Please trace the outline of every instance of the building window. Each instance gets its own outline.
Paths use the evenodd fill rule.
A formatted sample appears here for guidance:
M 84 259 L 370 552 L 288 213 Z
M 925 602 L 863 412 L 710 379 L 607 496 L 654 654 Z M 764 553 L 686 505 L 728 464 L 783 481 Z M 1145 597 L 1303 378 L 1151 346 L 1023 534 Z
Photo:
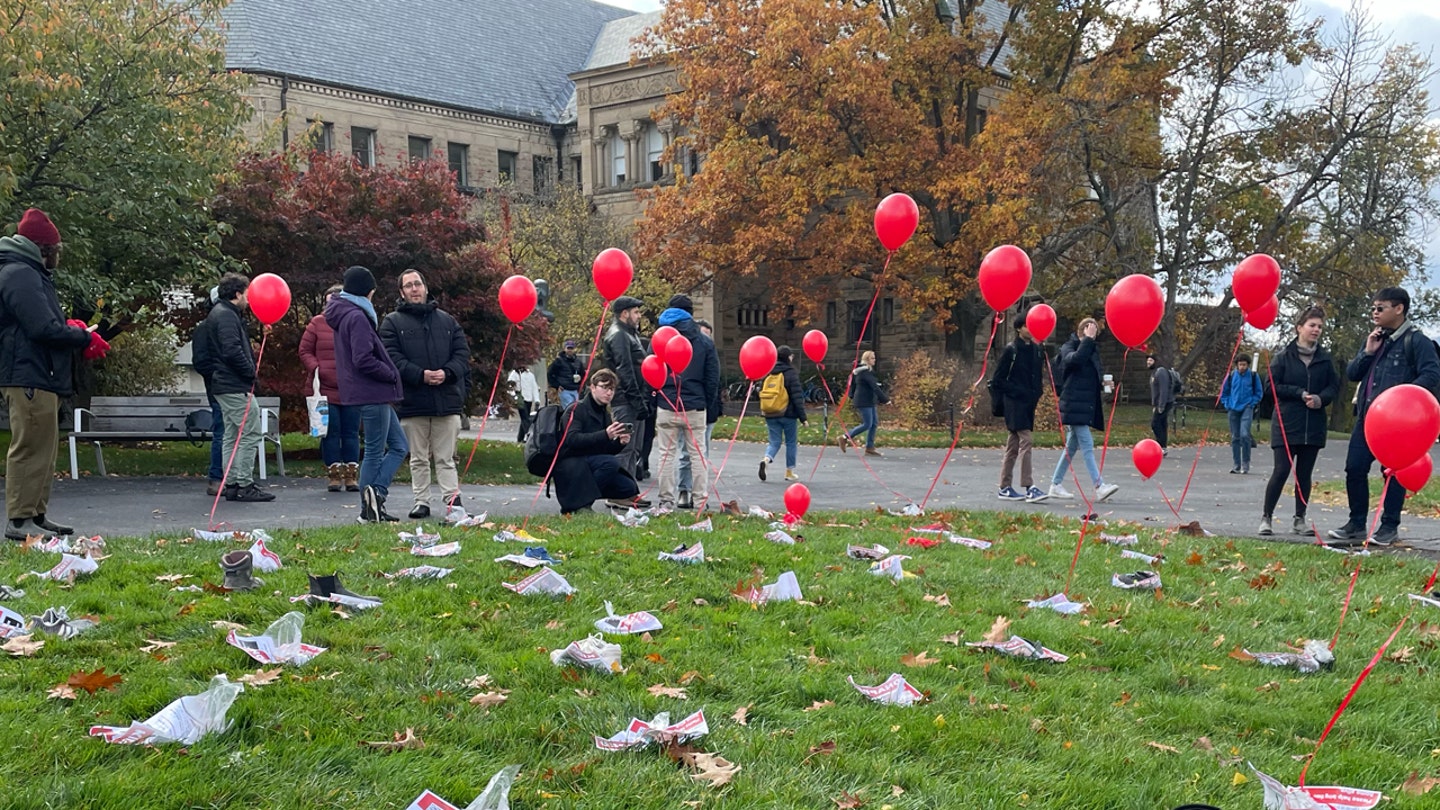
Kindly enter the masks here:
M 611 168 L 609 176 L 611 186 L 621 186 L 626 182 L 627 172 L 627 142 L 622 138 L 617 130 L 610 138 L 608 146 Z
M 514 182 L 518 174 L 518 153 L 502 150 L 498 151 L 498 175 L 500 182 Z
M 549 196 L 552 192 L 555 180 L 554 175 L 555 161 L 553 157 L 541 156 L 534 156 L 532 162 L 532 170 L 534 191 L 537 196 Z
M 837 304 L 833 301 L 826 304 L 826 325 L 827 329 L 832 329 L 836 326 L 837 320 Z
M 583 164 L 581 156 L 572 156 L 571 161 L 571 170 L 576 189 L 582 191 L 584 190 L 582 170 Z
M 310 142 L 310 151 L 329 153 L 334 151 L 334 123 L 313 119 L 308 122 L 307 132 Z
M 768 311 L 760 305 L 741 305 L 737 310 L 737 325 L 743 327 L 759 327 L 768 326 Z
M 853 344 L 873 341 L 874 327 L 873 319 L 867 322 L 866 318 L 870 302 L 866 300 L 848 302 L 848 335 L 847 342 Z
M 887 297 L 882 300 L 882 314 L 881 319 L 882 325 L 891 325 L 894 321 L 894 298 Z
M 686 148 L 686 162 L 685 169 L 687 176 L 693 176 L 699 173 L 701 162 L 699 154 L 692 148 Z
M 449 169 L 455 179 L 456 185 L 462 187 L 469 186 L 468 167 L 468 145 L 451 142 L 447 146 L 448 161 Z
M 663 134 L 653 124 L 645 129 L 646 162 L 648 173 L 647 180 L 657 182 L 663 178 L 663 170 L 662 157 L 664 149 L 664 141 Z
M 408 136 L 408 152 L 410 163 L 429 161 L 432 151 L 432 144 L 431 139 L 422 137 L 412 136 Z
M 375 150 L 376 130 L 358 127 L 351 127 L 352 153 L 355 159 L 362 167 L 369 168 L 375 166 Z

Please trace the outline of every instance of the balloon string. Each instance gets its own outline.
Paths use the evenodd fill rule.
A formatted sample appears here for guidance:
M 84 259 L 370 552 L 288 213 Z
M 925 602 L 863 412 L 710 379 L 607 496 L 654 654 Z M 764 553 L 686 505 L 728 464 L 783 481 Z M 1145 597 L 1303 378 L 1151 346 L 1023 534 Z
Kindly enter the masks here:
M 1067 574 L 1065 587 L 1062 592 L 1068 595 L 1073 581 L 1073 577 L 1093 513 L 1093 503 L 1087 496 L 1078 476 L 1078 468 L 1074 462 L 1073 455 L 1068 453 L 1068 444 L 1065 433 L 1059 395 L 1059 390 L 1054 378 L 1053 368 L 1042 350 L 1042 357 L 1044 357 L 1046 370 L 1051 382 L 1051 390 L 1056 392 L 1055 398 L 1057 418 L 1057 423 L 1062 441 L 1062 453 L 1066 453 L 1070 459 L 1069 467 L 1079 496 L 1086 507 L 1076 545 Z
M 693 428 L 689 423 L 687 413 L 683 405 L 680 372 L 673 372 L 677 393 L 676 399 L 673 405 L 675 411 L 682 419 L 689 442 L 695 451 L 691 458 L 692 485 L 695 476 L 704 476 L 708 481 L 713 468 L 707 455 L 703 450 Z M 703 513 L 706 505 L 713 495 L 719 503 L 718 475 L 712 486 L 707 488 L 706 496 L 697 507 L 697 513 Z M 658 392 L 662 399 L 669 403 L 662 390 Z M 677 449 L 676 459 L 677 466 L 679 461 L 679 454 Z M 661 468 L 663 472 L 663 455 Z
M 1288 442 L 1288 432 L 1283 420 L 1283 416 L 1274 379 L 1273 368 L 1269 375 L 1269 383 L 1274 404 L 1273 419 L 1279 425 L 1284 451 L 1290 464 L 1297 498 L 1302 505 L 1308 507 L 1308 498 L 1302 490 L 1294 454 Z M 1314 545 L 1324 545 L 1317 525 L 1312 517 L 1309 522 L 1311 535 L 1314 539 Z M 1323 405 L 1320 412 L 1323 418 Z M 1268 359 L 1268 352 L 1263 356 Z
M 498 363 L 495 376 L 478 431 L 465 465 L 459 478 L 463 481 L 471 466 L 473 458 L 483 436 L 492 404 L 500 382 L 500 376 L 503 370 L 510 340 L 516 325 L 512 323 L 507 331 Z M 451 496 L 447 504 L 447 512 L 454 507 L 455 502 L 459 497 L 458 491 Z M 525 403 L 522 396 L 521 401 Z
M 1200 441 L 1196 448 L 1191 468 L 1187 476 L 1186 483 L 1178 500 L 1177 507 L 1182 507 L 1189 490 L 1198 466 L 1203 448 L 1207 445 L 1208 437 L 1216 413 L 1219 409 L 1224 387 L 1222 382 L 1221 390 L 1217 391 L 1217 395 L 1214 403 L 1206 418 L 1206 422 L 1201 434 Z M 1228 380 L 1229 370 L 1233 367 L 1243 336 L 1243 323 L 1233 345 L 1231 355 L 1226 365 L 1226 377 Z
M 231 449 L 230 459 L 222 472 L 221 484 L 214 498 L 208 519 L 209 531 L 216 531 L 220 524 L 216 524 L 215 517 L 219 501 L 223 495 L 230 471 L 237 456 L 241 438 L 244 434 L 244 428 L 247 423 L 254 397 L 254 392 L 258 379 L 258 371 L 263 361 L 264 352 L 268 338 L 268 331 L 263 331 L 260 349 L 255 362 L 257 373 L 256 379 L 252 383 L 236 434 L 235 441 Z M 219 428 L 223 443 L 224 428 L 222 415 L 222 423 Z M 216 427 L 212 425 L 212 442 Z M 261 442 L 261 450 L 263 451 L 263 436 Z
M 1340 612 L 1335 631 L 1330 642 L 1329 649 L 1334 650 L 1338 643 L 1338 639 L 1350 605 L 1362 565 L 1363 557 L 1357 556 L 1354 570 Z M 1364 542 L 1362 546 L 1362 551 L 1368 548 L 1371 537 L 1383 511 L 1385 496 L 1393 478 L 1393 474 L 1386 474 L 1377 506 Z
M 749 400 L 754 389 L 755 381 L 751 380 L 733 433 L 721 463 L 715 472 L 714 483 L 718 488 L 720 478 L 728 461 L 739 434 L 741 424 L 745 415 Z
M 859 334 L 857 338 L 855 355 L 852 365 L 852 371 L 858 366 L 863 344 L 867 333 L 878 298 L 883 288 L 883 282 L 888 272 L 888 268 L 896 252 L 892 250 L 887 252 L 885 261 L 878 279 L 874 284 L 875 289 Z
M 857 449 L 857 458 L 879 485 L 901 500 L 913 502 L 914 501 L 888 485 L 878 474 L 866 459 L 865 454 Z M 824 453 L 828 446 L 828 438 L 830 434 L 828 419 L 826 426 L 820 450 L 813 465 L 809 480 L 813 480 Z M 821 369 L 821 381 L 830 402 L 834 403 L 834 397 L 823 374 L 823 364 L 817 364 Z M 838 406 L 835 415 L 835 420 L 843 431 L 845 426 Z M 849 383 L 847 381 L 847 393 Z M 852 382 L 854 376 L 852 372 Z
M 969 388 L 967 401 L 961 413 L 961 420 L 956 426 L 952 441 L 936 472 L 931 484 L 919 506 L 923 510 L 935 488 L 958 443 L 959 438 L 963 429 L 964 420 L 969 414 L 973 406 L 978 388 L 984 378 L 987 371 L 989 354 L 994 344 L 994 339 L 1000 323 L 1004 316 L 1001 312 L 996 311 L 992 321 L 992 327 L 985 351 L 982 356 L 982 363 L 979 375 Z
M 1106 426 L 1102 444 L 1101 455 L 1098 466 L 1103 478 L 1107 450 L 1112 427 L 1118 402 L 1118 398 L 1128 364 L 1128 358 L 1131 348 L 1127 346 L 1122 358 L 1122 367 L 1120 375 L 1114 381 L 1111 411 Z

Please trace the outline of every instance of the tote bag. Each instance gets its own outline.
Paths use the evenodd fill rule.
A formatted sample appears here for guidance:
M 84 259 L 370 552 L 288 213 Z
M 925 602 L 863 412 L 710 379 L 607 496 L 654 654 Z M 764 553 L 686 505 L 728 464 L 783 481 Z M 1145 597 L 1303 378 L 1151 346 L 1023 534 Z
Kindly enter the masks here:
M 310 433 L 312 437 L 324 438 L 328 431 L 328 398 L 320 392 L 318 372 L 313 379 L 313 394 L 306 397 L 309 420 Z

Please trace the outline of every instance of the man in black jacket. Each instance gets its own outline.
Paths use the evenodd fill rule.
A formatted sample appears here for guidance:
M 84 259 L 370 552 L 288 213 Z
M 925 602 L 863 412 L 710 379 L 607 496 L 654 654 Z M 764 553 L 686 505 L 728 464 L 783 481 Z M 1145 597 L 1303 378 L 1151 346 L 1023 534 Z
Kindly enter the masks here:
M 547 376 L 548 387 L 558 390 L 559 405 L 564 409 L 578 400 L 580 384 L 585 370 L 584 366 L 575 354 L 576 342 L 567 338 L 564 342 L 563 350 L 548 367 Z
M 213 352 L 210 391 L 220 405 L 224 419 L 226 436 L 240 438 L 223 446 L 224 465 L 227 472 L 223 493 L 227 500 L 245 502 L 263 502 L 275 500 L 275 495 L 255 486 L 254 469 L 261 440 L 260 418 L 253 399 L 253 389 L 256 378 L 256 366 L 244 313 L 248 308 L 247 294 L 249 280 L 240 274 L 228 273 L 221 278 L 218 287 L 218 299 L 206 319 Z
M 589 510 L 596 499 L 607 498 L 609 506 L 645 508 L 649 503 L 638 499 L 639 485 L 623 464 L 620 456 L 633 439 L 629 425 L 612 419 L 612 402 L 617 394 L 618 375 L 608 369 L 599 369 L 592 374 L 588 383 L 588 393 L 570 409 L 571 419 L 564 441 L 559 450 L 552 477 L 562 513 Z
M 211 380 L 215 364 L 215 350 L 208 320 L 202 319 L 192 334 L 192 365 L 197 374 L 201 375 L 211 409 L 211 428 L 212 436 L 207 495 L 212 496 L 220 494 L 224 472 L 224 456 L 225 434 L 223 413 L 211 389 Z M 211 287 L 207 306 L 212 309 L 218 299 L 218 287 Z
M 58 410 L 60 397 L 73 395 L 72 370 L 73 352 L 90 347 L 96 339 L 79 321 L 67 321 L 57 299 L 52 274 L 60 262 L 61 242 L 59 231 L 43 212 L 32 208 L 25 212 L 14 237 L 0 238 L 0 392 L 7 403 L 12 435 L 7 457 L 6 474 L 7 539 L 23 541 L 30 535 L 48 536 L 73 534 L 73 529 L 48 520 L 47 511 L 58 449 Z
M 646 354 L 638 334 L 643 302 L 631 296 L 621 296 L 610 303 L 614 319 L 604 338 L 602 346 L 605 365 L 616 374 L 618 381 L 611 409 L 614 420 L 628 425 L 627 432 L 637 440 L 626 443 L 621 456 L 622 465 L 639 481 L 647 474 L 640 460 L 639 446 L 641 431 L 650 414 L 653 398 L 643 378 L 640 368 Z
M 407 270 L 400 276 L 401 298 L 395 311 L 387 315 L 379 327 L 379 336 L 400 374 L 405 396 L 396 410 L 409 445 L 411 480 L 414 505 L 408 516 L 414 520 L 430 517 L 431 464 L 444 496 L 447 516 L 449 509 L 462 504 L 455 455 L 464 402 L 462 387 L 469 360 L 468 340 L 457 320 L 431 299 L 423 277 L 417 270 Z
M 1034 502 L 1048 497 L 1047 493 L 1034 485 L 1031 459 L 1032 437 L 1035 412 L 1043 390 L 1044 354 L 1034 341 L 1025 324 L 1025 317 L 1021 314 L 1014 323 L 1017 334 L 1016 340 L 1004 349 L 998 362 L 994 378 L 995 388 L 1001 393 L 1006 426 L 1009 433 L 1001 468 L 998 497 L 1003 500 L 1026 500 Z M 1018 457 L 1020 461 L 1022 492 L 1012 488 L 1014 468 Z

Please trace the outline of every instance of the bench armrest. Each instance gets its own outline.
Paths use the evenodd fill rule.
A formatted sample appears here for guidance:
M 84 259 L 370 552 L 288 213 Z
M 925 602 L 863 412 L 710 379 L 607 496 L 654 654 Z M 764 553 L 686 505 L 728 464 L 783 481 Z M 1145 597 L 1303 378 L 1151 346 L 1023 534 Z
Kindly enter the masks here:
M 93 413 L 88 409 L 78 406 L 73 409 L 73 433 L 82 433 L 83 429 L 82 414 L 90 414 L 93 419 Z

